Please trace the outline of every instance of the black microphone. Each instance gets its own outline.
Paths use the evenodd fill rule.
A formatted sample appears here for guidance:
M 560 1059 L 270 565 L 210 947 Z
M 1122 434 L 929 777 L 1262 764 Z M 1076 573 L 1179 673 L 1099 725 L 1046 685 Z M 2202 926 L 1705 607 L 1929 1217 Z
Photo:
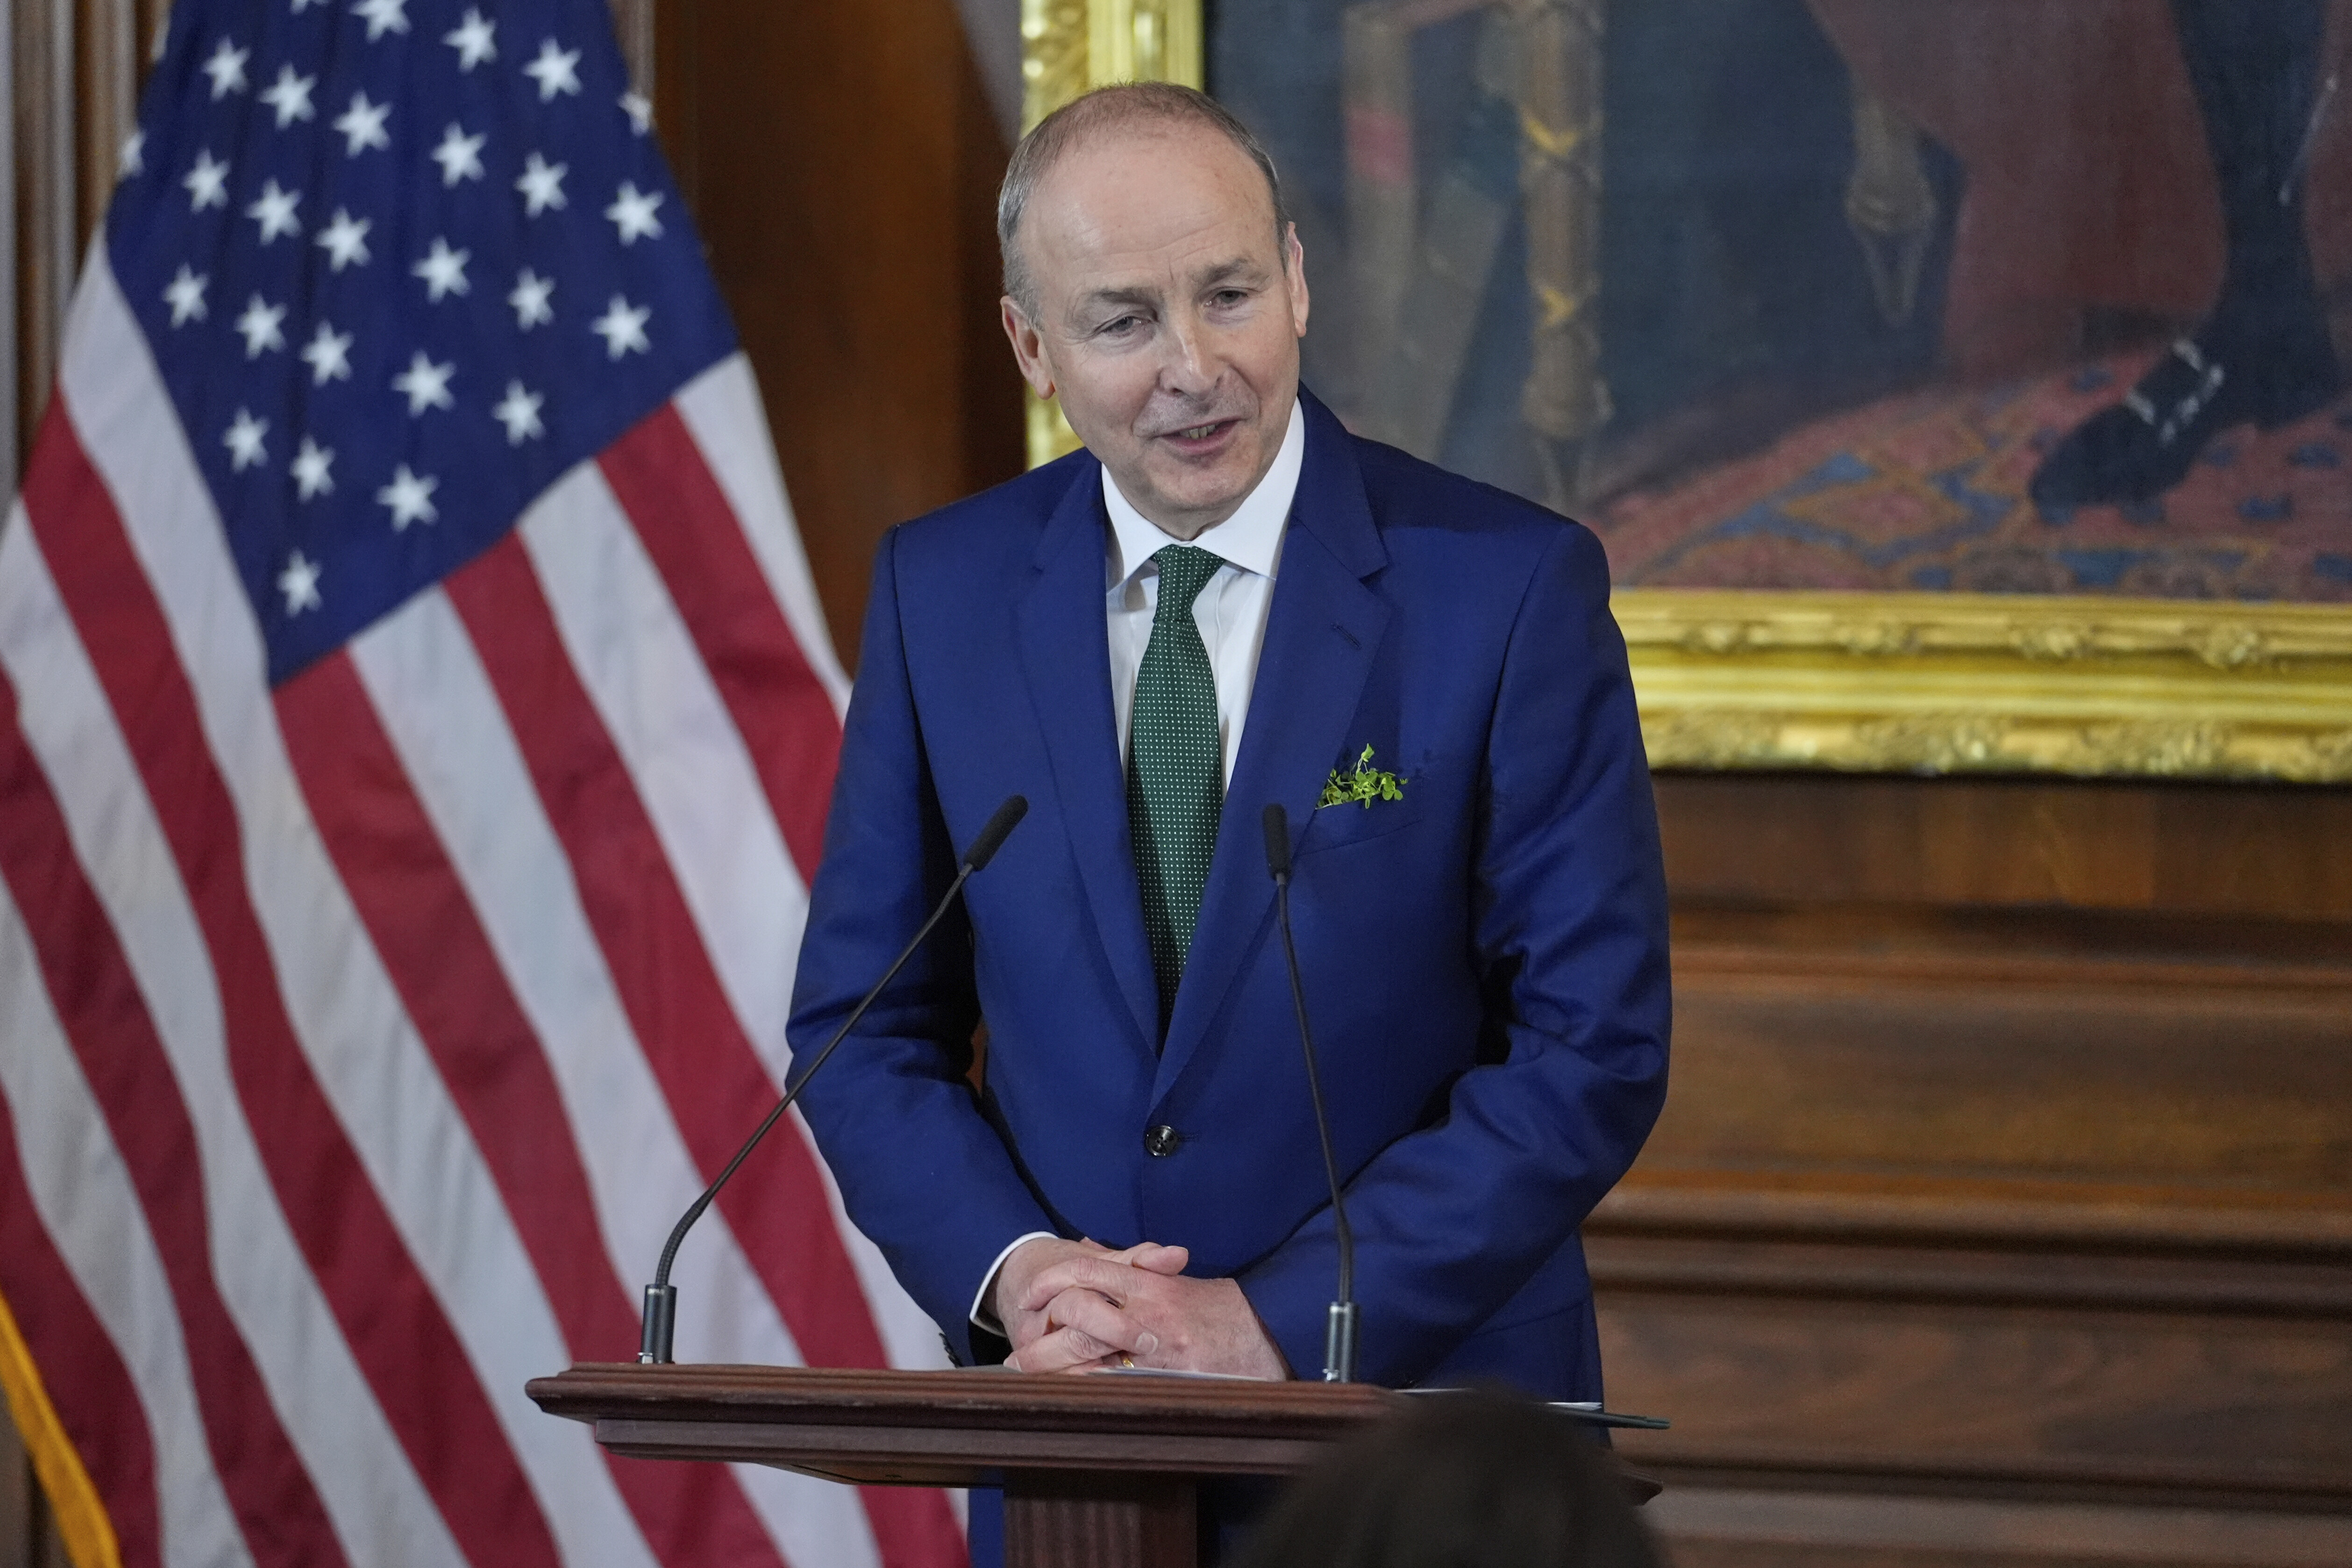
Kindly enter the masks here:
M 1329 1123 L 1320 1091 L 1314 1047 L 1292 931 L 1289 909 L 1290 851 L 1286 815 L 1279 802 L 1265 805 L 1262 816 L 1268 869 L 1276 886 L 1279 924 L 1305 1059 L 1308 1086 L 1331 1196 L 1338 1255 L 1337 1294 L 1329 1309 L 1327 1331 L 1325 1382 L 1356 1381 L 1358 1314 L 1353 1297 L 1352 1234 L 1346 1215 Z
M 672 1363 L 676 1289 L 667 1282 L 674 1259 L 683 1239 L 741 1163 L 799 1097 L 803 1089 L 943 917 L 970 877 L 985 867 L 1028 810 L 1026 798 L 1015 794 L 1003 801 L 977 835 L 961 860 L 956 877 L 916 934 L 724 1168 L 686 1211 L 667 1238 L 652 1283 L 645 1289 L 639 1363 L 668 1364 Z

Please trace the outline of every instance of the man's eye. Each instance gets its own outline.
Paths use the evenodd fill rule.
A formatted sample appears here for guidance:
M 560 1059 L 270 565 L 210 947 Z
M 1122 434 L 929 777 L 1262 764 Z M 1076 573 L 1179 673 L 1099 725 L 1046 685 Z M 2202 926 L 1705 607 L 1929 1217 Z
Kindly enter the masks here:
M 1141 318 L 1131 314 L 1117 318 L 1105 323 L 1097 329 L 1098 334 L 1114 336 L 1128 335 L 1141 325 Z

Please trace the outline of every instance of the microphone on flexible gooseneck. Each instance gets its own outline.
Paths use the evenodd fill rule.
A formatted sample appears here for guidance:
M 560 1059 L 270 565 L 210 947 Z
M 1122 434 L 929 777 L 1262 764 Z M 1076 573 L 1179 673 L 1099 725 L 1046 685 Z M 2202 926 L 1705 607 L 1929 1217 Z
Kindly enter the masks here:
M 1338 1255 L 1337 1290 L 1328 1319 L 1324 1379 L 1328 1382 L 1352 1382 L 1356 1379 L 1358 1316 L 1353 1296 L 1352 1234 L 1347 1218 L 1328 1120 L 1320 1091 L 1315 1052 L 1292 932 L 1288 899 L 1290 858 L 1286 813 L 1279 802 L 1265 805 L 1262 817 L 1268 869 L 1276 886 L 1278 921 L 1305 1059 L 1309 1091 L 1331 1195 Z
M 667 1282 L 674 1259 L 683 1238 L 742 1163 L 799 1097 L 803 1089 L 936 926 L 970 878 L 988 863 L 1028 810 L 1026 798 L 1016 794 L 1003 801 L 979 832 L 961 860 L 955 878 L 916 934 L 723 1169 L 682 1215 L 667 1237 L 653 1281 L 645 1289 L 639 1363 L 665 1364 L 672 1362 L 676 1289 Z

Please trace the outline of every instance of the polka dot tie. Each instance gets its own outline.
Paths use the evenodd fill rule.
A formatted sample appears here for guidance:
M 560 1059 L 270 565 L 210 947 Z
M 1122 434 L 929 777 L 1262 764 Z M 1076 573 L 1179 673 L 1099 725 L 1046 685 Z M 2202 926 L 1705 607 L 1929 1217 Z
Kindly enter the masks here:
M 1223 791 L 1221 735 L 1213 669 L 1192 615 L 1193 601 L 1224 562 L 1205 549 L 1171 544 L 1153 554 L 1160 578 L 1152 630 L 1138 672 L 1133 703 L 1128 789 L 1131 844 L 1139 876 L 1147 933 L 1159 985 L 1162 1027 L 1170 1015 L 1197 920 L 1221 817 Z

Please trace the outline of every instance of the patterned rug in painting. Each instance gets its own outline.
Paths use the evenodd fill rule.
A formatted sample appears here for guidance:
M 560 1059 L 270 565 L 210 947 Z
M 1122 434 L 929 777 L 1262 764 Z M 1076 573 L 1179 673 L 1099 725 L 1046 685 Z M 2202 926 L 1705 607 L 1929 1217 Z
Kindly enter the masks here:
M 2042 508 L 2028 496 L 2028 483 L 2051 446 L 2137 381 L 2162 351 L 2148 351 L 1990 387 L 1936 386 L 1887 398 L 1798 427 L 1757 452 L 1655 489 L 1624 493 L 1585 517 L 1603 539 L 1620 587 L 1715 587 L 2114 595 L 2154 598 L 2352 603 L 2352 397 L 2267 433 L 2247 425 L 2216 438 L 2177 488 L 2139 504 Z

